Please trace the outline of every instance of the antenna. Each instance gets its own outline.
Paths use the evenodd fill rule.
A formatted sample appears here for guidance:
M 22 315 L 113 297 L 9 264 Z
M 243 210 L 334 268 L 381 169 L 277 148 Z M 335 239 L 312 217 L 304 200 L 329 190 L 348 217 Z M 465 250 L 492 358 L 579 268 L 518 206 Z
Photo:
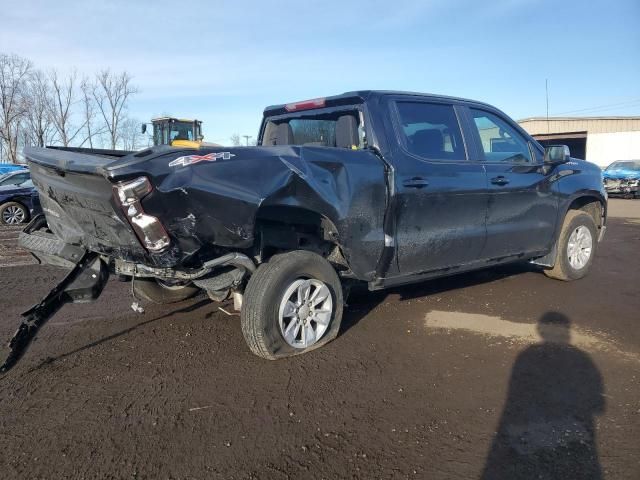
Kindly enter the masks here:
M 547 129 L 547 133 L 549 133 L 549 100 L 548 83 L 548 79 L 545 79 L 546 100 L 546 113 Z

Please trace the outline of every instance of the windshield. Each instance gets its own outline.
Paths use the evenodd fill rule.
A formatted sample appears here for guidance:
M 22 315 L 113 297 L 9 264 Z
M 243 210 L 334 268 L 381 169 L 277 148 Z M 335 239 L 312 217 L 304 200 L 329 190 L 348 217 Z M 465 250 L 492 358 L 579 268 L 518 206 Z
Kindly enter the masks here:
M 172 121 L 170 122 L 166 122 L 154 124 L 154 143 L 157 145 L 169 145 L 175 140 L 183 140 L 196 141 L 200 135 L 199 128 L 196 128 L 194 133 L 194 123 L 190 122 Z
M 171 141 L 176 140 L 194 140 L 193 129 L 191 123 L 177 122 L 173 122 L 171 126 L 169 134 Z
M 605 171 L 609 171 L 628 170 L 640 172 L 640 161 L 617 161 L 607 167 Z
M 21 184 L 30 178 L 30 174 L 27 170 L 27 172 L 13 173 L 6 174 L 0 177 L 0 186 L 12 185 L 16 185 Z

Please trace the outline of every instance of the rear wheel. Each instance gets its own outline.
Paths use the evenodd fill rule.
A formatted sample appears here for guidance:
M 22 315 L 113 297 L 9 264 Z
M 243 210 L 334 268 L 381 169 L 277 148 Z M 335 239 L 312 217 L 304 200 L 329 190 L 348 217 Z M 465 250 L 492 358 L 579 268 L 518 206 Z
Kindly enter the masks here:
M 27 208 L 23 205 L 17 202 L 9 202 L 0 206 L 0 223 L 6 225 L 15 225 L 27 222 L 29 218 L 29 213 Z
M 285 254 L 275 255 L 266 263 L 261 265 L 251 277 L 245 290 L 241 315 L 241 322 L 243 334 L 249 347 L 254 354 L 267 359 L 276 359 L 295 355 L 315 349 L 334 339 L 339 331 L 343 307 L 342 287 L 338 275 L 329 262 L 319 255 L 308 251 L 294 251 Z
M 597 229 L 592 216 L 580 210 L 570 210 L 566 216 L 558 239 L 555 263 L 553 268 L 545 271 L 546 276 L 565 281 L 580 279 L 587 274 L 592 264 L 597 244 Z
M 178 302 L 194 296 L 200 289 L 190 285 L 172 285 L 157 279 L 151 278 L 145 278 L 139 279 L 137 278 L 133 280 L 133 289 L 135 296 L 154 303 L 163 304 Z

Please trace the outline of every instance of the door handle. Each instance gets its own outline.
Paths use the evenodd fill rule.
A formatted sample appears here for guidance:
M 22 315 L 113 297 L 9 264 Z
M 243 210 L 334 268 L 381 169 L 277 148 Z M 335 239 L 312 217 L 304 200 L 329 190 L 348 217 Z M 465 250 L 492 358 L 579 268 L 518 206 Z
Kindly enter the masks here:
M 499 176 L 495 177 L 490 180 L 492 184 L 499 185 L 501 186 L 509 183 L 509 181 L 506 177 L 502 176 Z
M 403 181 L 403 186 L 409 188 L 423 188 L 428 186 L 429 184 L 428 180 L 425 179 L 421 177 L 414 177 L 410 179 L 408 179 Z

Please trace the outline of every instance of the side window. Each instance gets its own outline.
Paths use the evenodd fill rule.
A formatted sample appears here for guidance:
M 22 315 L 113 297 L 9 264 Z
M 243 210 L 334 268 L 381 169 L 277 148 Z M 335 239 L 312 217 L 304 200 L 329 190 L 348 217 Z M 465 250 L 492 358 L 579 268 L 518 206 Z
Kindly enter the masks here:
M 491 162 L 528 163 L 532 162 L 529 146 L 527 140 L 510 125 L 505 121 L 499 117 L 489 112 L 475 109 L 470 109 L 481 142 L 485 160 Z
M 15 175 L 14 175 L 8 179 L 7 184 L 12 185 L 18 185 L 23 182 L 24 182 L 31 177 L 28 173 L 23 173 Z
M 466 156 L 460 128 L 454 109 L 452 105 L 433 104 L 420 102 L 397 102 L 400 124 L 402 131 L 403 141 L 407 150 L 413 154 L 428 159 L 459 160 L 466 160 Z

